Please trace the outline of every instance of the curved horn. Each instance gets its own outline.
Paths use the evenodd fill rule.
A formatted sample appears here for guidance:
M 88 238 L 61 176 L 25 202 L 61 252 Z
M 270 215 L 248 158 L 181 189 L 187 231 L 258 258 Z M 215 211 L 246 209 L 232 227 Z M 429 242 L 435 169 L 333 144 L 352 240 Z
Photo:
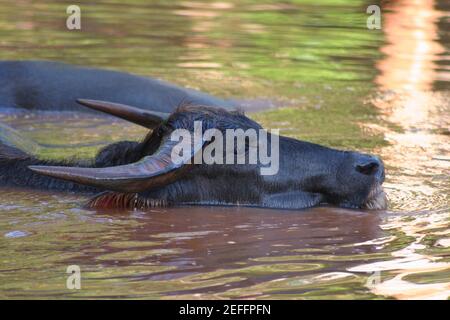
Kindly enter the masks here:
M 169 117 L 171 113 L 166 113 L 146 110 L 122 104 L 103 101 L 84 99 L 76 99 L 77 103 L 95 110 L 103 112 L 151 129 L 154 128 L 162 122 L 166 121 Z
M 129 193 L 134 192 L 141 192 L 152 188 L 166 185 L 176 180 L 190 165 L 195 154 L 200 151 L 201 152 L 204 142 L 200 141 L 193 144 L 189 141 L 178 142 L 167 139 L 161 146 L 155 154 L 143 158 L 139 161 L 131 164 L 112 167 L 98 168 L 67 167 L 57 166 L 29 166 L 30 169 L 38 173 L 52 177 L 70 181 L 77 183 L 110 190 Z M 180 157 L 180 161 L 174 162 L 172 159 L 172 151 L 175 146 L 184 149 L 188 147 L 191 152 Z

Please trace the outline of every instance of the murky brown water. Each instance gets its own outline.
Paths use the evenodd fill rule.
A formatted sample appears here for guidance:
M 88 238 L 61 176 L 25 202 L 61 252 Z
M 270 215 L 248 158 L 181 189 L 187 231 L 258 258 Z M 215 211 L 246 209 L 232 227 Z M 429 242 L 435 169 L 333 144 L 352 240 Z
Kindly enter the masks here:
M 445 1 L 391 1 L 383 7 L 383 30 L 371 32 L 365 28 L 365 1 L 303 1 L 280 4 L 268 1 L 198 2 L 132 1 L 126 5 L 114 1 L 82 6 L 82 32 L 67 31 L 64 26 L 66 6 L 71 3 L 47 1 L 40 2 L 22 1 L 12 3 L 0 0 L 0 59 L 50 59 L 122 70 L 159 77 L 221 96 L 246 100 L 253 106 L 272 104 L 283 108 L 250 114 L 268 128 L 280 128 L 283 134 L 335 147 L 365 151 L 380 154 L 388 167 L 386 186 L 391 207 L 385 212 L 363 212 L 333 208 L 317 208 L 298 212 L 241 208 L 178 208 L 153 210 L 149 212 L 97 212 L 80 209 L 86 198 L 78 195 L 5 189 L 0 189 L 0 298 L 102 298 L 107 297 L 172 299 L 181 298 L 357 299 L 400 298 L 449 298 L 450 290 L 450 133 L 449 8 Z M 18 130 L 23 136 L 21 143 L 45 157 L 59 158 L 68 156 L 89 157 L 101 146 L 112 141 L 141 138 L 146 131 L 123 121 L 69 114 L 20 114 L 0 116 L 0 120 Z M 79 264 L 82 275 L 82 290 L 66 289 L 66 267 Z

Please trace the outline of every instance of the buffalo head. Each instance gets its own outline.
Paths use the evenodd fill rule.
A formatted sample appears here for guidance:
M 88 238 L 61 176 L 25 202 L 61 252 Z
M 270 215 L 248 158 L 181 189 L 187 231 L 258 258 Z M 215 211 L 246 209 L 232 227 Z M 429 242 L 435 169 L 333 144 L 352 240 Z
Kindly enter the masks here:
M 213 129 L 225 134 L 228 129 L 255 130 L 261 137 L 262 127 L 239 112 L 203 106 L 181 106 L 172 114 L 158 113 L 113 103 L 89 100 L 78 100 L 85 106 L 120 117 L 151 129 L 151 131 L 141 143 L 124 142 L 110 145 L 100 152 L 92 167 L 34 165 L 28 167 L 36 173 L 69 182 L 73 185 L 84 185 L 94 191 L 105 190 L 89 202 L 90 207 L 109 207 L 135 209 L 169 205 L 234 205 L 289 209 L 297 209 L 326 204 L 350 208 L 385 209 L 387 205 L 386 196 L 381 186 L 384 180 L 384 165 L 378 157 L 351 151 L 342 151 L 286 137 L 269 134 L 267 140 L 268 147 L 278 142 L 279 163 L 275 174 L 261 175 L 262 164 L 259 158 L 255 163 L 227 163 L 221 160 L 214 163 L 196 163 L 195 156 L 205 151 L 215 139 L 173 141 L 173 132 L 182 129 L 193 134 L 196 129 L 194 124 L 200 121 L 202 131 Z M 256 144 L 246 138 L 243 150 L 231 149 L 236 156 L 241 152 L 247 157 L 260 140 Z M 174 161 L 174 149 L 182 147 L 183 156 Z M 224 147 L 228 141 L 223 141 Z

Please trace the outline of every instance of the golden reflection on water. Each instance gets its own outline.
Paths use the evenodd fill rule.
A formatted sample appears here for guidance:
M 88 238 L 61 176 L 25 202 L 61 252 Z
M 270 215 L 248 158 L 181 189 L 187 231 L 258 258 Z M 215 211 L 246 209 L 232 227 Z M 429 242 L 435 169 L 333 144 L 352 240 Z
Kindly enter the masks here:
M 450 116 L 449 91 L 433 92 L 433 86 L 438 79 L 438 73 L 446 73 L 447 71 L 439 69 L 436 63 L 439 59 L 439 55 L 446 51 L 438 41 L 437 21 L 446 14 L 435 9 L 435 1 L 431 0 L 420 1 L 396 1 L 385 8 L 384 19 L 384 27 L 387 43 L 381 50 L 386 56 L 377 64 L 380 74 L 375 80 L 379 87 L 379 93 L 372 101 L 387 121 L 399 128 L 385 131 L 385 138 L 392 144 L 380 151 L 390 166 L 404 174 L 392 176 L 386 186 L 394 189 L 391 196 L 398 197 L 409 207 L 412 202 L 417 203 L 416 210 L 436 208 L 436 201 L 442 205 L 448 207 L 448 198 L 450 166 L 449 158 L 450 142 L 449 134 Z M 434 180 L 433 183 L 424 183 L 425 180 Z M 403 191 L 398 192 L 400 184 Z
M 385 105 L 378 103 L 378 107 L 385 111 L 389 120 L 400 125 L 405 129 L 428 129 L 433 122 L 431 118 L 433 111 L 436 111 L 436 105 L 443 102 L 439 97 L 433 97 L 432 87 L 438 77 L 438 72 L 449 73 L 445 71 L 439 71 L 436 62 L 441 54 L 445 52 L 444 48 L 438 41 L 438 33 L 437 22 L 439 18 L 443 17 L 444 13 L 434 9 L 434 0 L 417 0 L 413 1 L 397 1 L 385 9 L 393 10 L 384 14 L 384 27 L 387 43 L 381 50 L 386 56 L 376 64 L 380 74 L 375 81 L 378 85 L 380 90 L 398 93 L 398 97 L 389 97 L 389 102 Z M 432 137 L 420 135 L 415 137 L 421 143 L 425 145 L 432 143 Z
M 443 12 L 436 10 L 434 0 L 403 0 L 394 2 L 388 6 L 383 7 L 383 27 L 387 44 L 381 50 L 386 56 L 376 64 L 381 73 L 376 80 L 381 90 L 393 90 L 402 89 L 411 93 L 426 91 L 432 89 L 432 85 L 436 79 L 437 68 L 435 61 L 438 60 L 438 55 L 445 52 L 443 47 L 438 41 L 438 29 L 436 24 L 438 19 L 444 16 Z
M 348 270 L 355 272 L 380 272 L 384 280 L 371 287 L 372 293 L 404 299 L 447 299 L 450 295 L 450 282 L 448 278 L 438 276 L 450 269 L 450 262 L 442 261 L 446 251 L 440 252 L 443 256 L 435 253 L 428 246 L 446 247 L 449 230 L 449 221 L 450 139 L 448 132 L 450 121 L 449 91 L 435 92 L 433 86 L 437 80 L 448 77 L 448 71 L 439 70 L 436 62 L 446 50 L 438 41 L 437 21 L 446 14 L 435 9 L 435 0 L 421 0 L 409 1 L 405 0 L 392 3 L 383 9 L 390 11 L 384 13 L 384 30 L 387 43 L 381 50 L 386 56 L 376 64 L 380 74 L 376 79 L 380 92 L 373 100 L 374 105 L 378 107 L 386 120 L 401 128 L 396 130 L 385 130 L 385 137 L 391 144 L 380 151 L 387 164 L 396 174 L 389 177 L 386 186 L 398 209 L 404 207 L 420 212 L 415 218 L 407 219 L 400 215 L 390 216 L 381 227 L 386 230 L 395 229 L 414 240 L 407 246 L 392 252 L 393 259 L 354 267 Z M 412 276 L 423 277 L 431 273 L 438 277 L 431 283 L 420 283 L 410 280 Z M 443 241 L 425 241 L 434 237 Z M 368 244 L 376 243 L 375 239 Z

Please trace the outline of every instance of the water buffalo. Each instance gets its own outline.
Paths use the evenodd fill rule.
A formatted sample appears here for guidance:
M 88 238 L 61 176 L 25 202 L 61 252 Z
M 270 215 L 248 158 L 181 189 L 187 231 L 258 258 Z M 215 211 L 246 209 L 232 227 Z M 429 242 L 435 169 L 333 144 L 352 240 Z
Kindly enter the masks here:
M 325 204 L 351 208 L 384 209 L 387 203 L 382 187 L 384 179 L 384 167 L 382 161 L 374 156 L 354 152 L 337 150 L 279 135 L 279 171 L 273 175 L 262 175 L 260 171 L 262 165 L 259 161 L 255 164 L 196 164 L 191 161 L 195 154 L 204 150 L 209 142 L 202 140 L 199 144 L 189 142 L 193 150 L 180 162 L 174 162 L 172 155 L 176 143 L 169 138 L 175 130 L 182 129 L 192 133 L 194 121 L 201 121 L 203 130 L 211 128 L 224 132 L 228 129 L 261 129 L 260 125 L 239 112 L 214 107 L 190 105 L 179 106 L 172 114 L 151 111 L 114 103 L 81 99 L 80 103 L 93 109 L 114 115 L 152 129 L 141 142 L 124 141 L 112 144 L 102 149 L 92 161 L 73 162 L 69 161 L 62 162 L 41 160 L 11 145 L 0 143 L 0 185 L 79 192 L 99 193 L 87 205 L 92 208 L 143 209 L 160 206 L 187 205 L 225 205 L 288 209 L 299 209 Z M 272 134 L 271 143 L 275 141 Z
M 86 111 L 86 108 L 82 108 L 74 101 L 79 97 L 100 100 L 108 100 L 131 105 L 137 105 L 144 109 L 163 112 L 172 112 L 182 103 L 220 107 L 236 107 L 235 102 L 220 99 L 198 91 L 177 86 L 160 80 L 114 71 L 68 65 L 63 63 L 47 61 L 0 61 L 0 108 L 17 108 L 31 110 L 69 111 Z

